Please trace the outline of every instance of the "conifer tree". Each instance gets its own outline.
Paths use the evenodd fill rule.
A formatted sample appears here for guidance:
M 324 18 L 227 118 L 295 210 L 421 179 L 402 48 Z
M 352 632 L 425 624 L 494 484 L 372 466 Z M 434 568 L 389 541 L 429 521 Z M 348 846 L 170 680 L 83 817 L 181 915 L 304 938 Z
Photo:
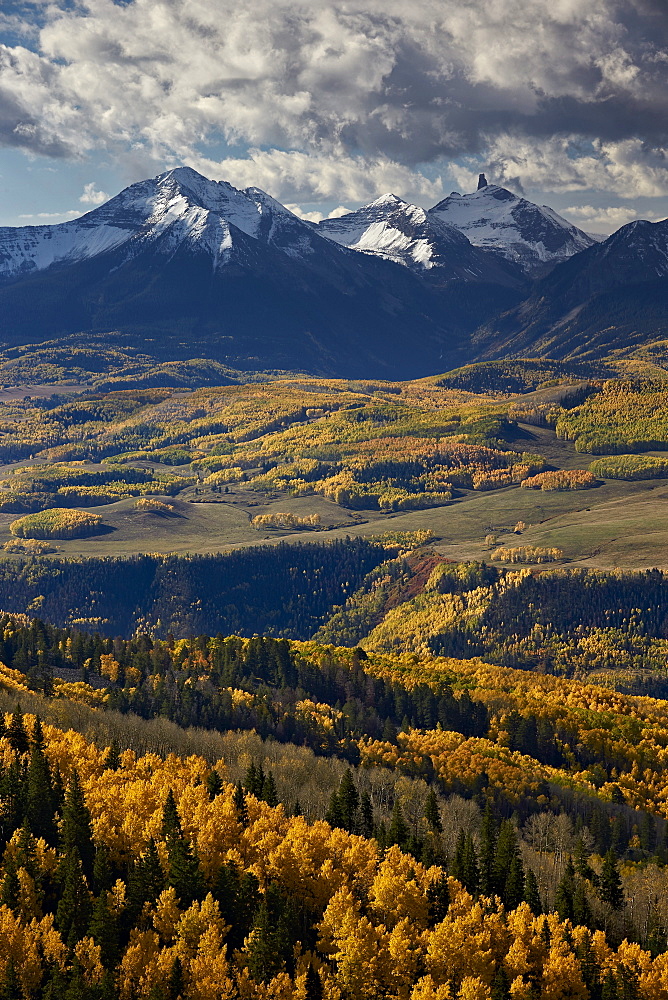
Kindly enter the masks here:
M 253 978 L 258 982 L 268 982 L 280 966 L 280 954 L 275 933 L 272 929 L 272 924 L 266 900 L 261 903 L 256 916 L 248 944 L 248 968 Z
M 525 874 L 524 899 L 529 906 L 533 914 L 536 916 L 542 915 L 542 907 L 537 880 L 535 874 L 531 868 L 527 868 Z
M 117 740 L 113 738 L 106 754 L 104 768 L 106 770 L 111 770 L 115 771 L 121 768 L 120 748 Z
M 372 802 L 368 792 L 364 792 L 361 797 L 360 806 L 360 832 L 362 836 L 369 838 L 373 837 L 374 823 Z
M 163 807 L 162 826 L 162 836 L 167 841 L 170 837 L 182 835 L 182 828 L 173 791 L 170 787 Z
M 591 910 L 585 889 L 584 879 L 577 878 L 575 890 L 573 897 L 573 920 L 574 924 L 584 926 L 591 929 L 593 928 L 593 919 Z
M 440 834 L 444 832 L 436 795 L 433 789 L 430 790 L 426 801 L 424 815 L 431 830 L 435 834 Z
M 85 934 L 89 924 L 91 915 L 91 902 L 90 895 L 83 871 L 80 857 L 76 847 L 71 847 L 63 859 L 60 875 L 62 890 L 56 913 L 56 925 L 69 947 L 73 947 Z
M 497 970 L 492 981 L 491 988 L 491 1000 L 509 1000 L 510 996 L 510 985 L 508 976 L 503 966 L 501 964 Z
M 0 886 L 0 904 L 4 905 L 16 912 L 18 908 L 18 904 L 20 891 L 20 885 L 15 858 L 11 855 L 5 857 L 3 865 L 4 872 L 2 882 Z
M 573 858 L 569 857 L 562 877 L 557 887 L 555 898 L 555 908 L 561 920 L 574 920 L 573 904 L 575 891 L 575 871 L 572 859 Z
M 502 893 L 502 899 L 505 905 L 509 909 L 514 909 L 524 900 L 525 884 L 525 876 L 523 864 L 518 850 L 513 857 L 511 863 Z
M 223 790 L 223 782 L 218 771 L 214 767 L 208 774 L 206 780 L 206 785 L 209 796 L 212 800 Z
M 91 816 L 86 804 L 77 771 L 73 770 L 71 778 L 65 797 L 60 835 L 61 852 L 66 853 L 76 849 L 83 871 L 87 878 L 92 878 L 95 850 L 92 832 Z
M 324 993 L 321 979 L 319 974 L 310 963 L 306 972 L 305 980 L 304 995 L 305 1000 L 323 1000 Z
M 105 844 L 100 843 L 96 845 L 94 863 L 92 876 L 93 878 L 93 888 L 95 893 L 99 894 L 104 890 L 110 890 L 114 882 L 114 875 L 111 866 L 109 855 L 109 850 Z
M 185 996 L 185 981 L 182 963 L 180 959 L 176 957 L 171 968 L 170 975 L 167 983 L 166 1000 L 182 1000 Z
M 100 948 L 102 963 L 106 969 L 111 969 L 117 960 L 119 952 L 119 937 L 117 920 L 113 911 L 109 908 L 107 891 L 103 889 L 94 905 L 89 926 L 88 933 Z
M 26 818 L 35 837 L 42 837 L 52 847 L 57 841 L 57 828 L 55 820 L 55 803 L 49 763 L 45 753 L 41 724 L 38 716 L 35 723 L 26 784 Z
M 265 777 L 262 788 L 261 798 L 271 807 L 276 807 L 279 803 L 275 781 L 272 773 L 270 770 Z
M 358 824 L 358 813 L 360 800 L 358 792 L 355 786 L 351 769 L 347 769 L 343 776 L 339 786 L 338 795 L 339 806 L 341 814 L 341 826 L 347 831 L 352 833 L 356 832 Z
M 398 798 L 396 798 L 394 804 L 390 826 L 388 830 L 387 839 L 388 845 L 397 845 L 404 848 L 408 840 L 410 831 L 404 819 L 400 803 Z
M 7 731 L 7 739 L 13 750 L 20 754 L 26 753 L 30 748 L 29 738 L 25 726 L 24 718 L 20 704 L 17 704 L 11 718 L 10 724 Z
M 16 970 L 13 958 L 10 957 L 7 965 L 0 995 L 1 1000 L 23 1000 L 24 995 L 21 986 Z
M 484 810 L 481 830 L 479 863 L 480 871 L 480 891 L 486 895 L 490 895 L 497 890 L 497 882 L 494 869 L 494 862 L 496 853 L 498 832 L 496 820 L 493 814 L 491 806 L 488 800 Z
M 248 813 L 244 791 L 241 782 L 236 782 L 233 801 L 237 814 L 238 820 L 244 828 L 248 823 Z
M 430 884 L 427 891 L 427 900 L 429 905 L 428 916 L 430 926 L 434 926 L 445 918 L 450 904 L 450 894 L 447 874 L 444 872 L 434 880 Z
M 623 889 L 617 862 L 617 856 L 613 848 L 610 848 L 605 855 L 599 881 L 598 892 L 601 900 L 614 910 L 620 910 L 625 904 Z

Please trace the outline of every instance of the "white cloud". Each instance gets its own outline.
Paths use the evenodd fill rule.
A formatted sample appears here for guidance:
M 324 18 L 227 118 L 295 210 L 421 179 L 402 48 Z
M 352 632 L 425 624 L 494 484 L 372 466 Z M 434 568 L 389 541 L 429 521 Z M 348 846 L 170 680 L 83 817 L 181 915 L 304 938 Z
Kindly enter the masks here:
M 339 218 L 349 213 L 353 210 L 342 205 L 341 205 L 334 209 L 328 214 L 327 218 L 332 219 Z
M 295 215 L 305 220 L 316 223 L 321 221 L 323 217 L 322 213 L 317 211 L 307 211 L 297 204 L 288 203 L 284 206 Z
M 596 233 L 611 233 L 620 227 L 640 218 L 650 221 L 656 221 L 661 217 L 655 213 L 640 213 L 631 207 L 619 206 L 598 207 L 590 205 L 582 205 L 568 207 L 562 210 L 562 214 L 579 226 L 587 228 Z
M 85 185 L 83 194 L 80 196 L 79 201 L 84 204 L 94 205 L 98 205 L 102 204 L 109 199 L 109 195 L 105 192 L 97 189 L 95 183 L 92 182 Z
M 665 122 L 668 112 L 665 67 L 668 56 L 668 23 L 660 0 L 456 0 L 264 0 L 246 6 L 234 0 L 86 0 L 77 4 L 55 1 L 38 5 L 43 23 L 35 48 L 0 46 L 0 141 L 35 153 L 82 158 L 95 149 L 122 158 L 133 177 L 173 163 L 213 163 L 230 170 L 230 178 L 263 178 L 271 193 L 298 203 L 329 196 L 358 200 L 395 188 L 410 199 L 427 198 L 439 185 L 420 176 L 421 165 L 479 156 L 495 168 L 495 179 L 572 191 L 592 186 L 628 197 L 666 192 Z M 478 169 L 464 161 L 457 183 L 469 190 Z M 221 158 L 213 152 L 223 143 L 239 145 L 240 155 Z
M 82 214 L 79 210 L 74 209 L 63 212 L 47 213 L 47 212 L 28 214 L 22 214 L 17 217 L 23 220 L 39 220 L 48 224 L 56 223 L 69 220 Z

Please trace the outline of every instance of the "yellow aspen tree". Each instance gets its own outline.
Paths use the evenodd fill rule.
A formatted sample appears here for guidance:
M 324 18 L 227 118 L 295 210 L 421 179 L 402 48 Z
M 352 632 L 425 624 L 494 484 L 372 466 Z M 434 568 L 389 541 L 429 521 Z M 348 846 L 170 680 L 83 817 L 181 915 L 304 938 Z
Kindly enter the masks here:
M 474 976 L 466 976 L 462 982 L 458 994 L 458 1000 L 491 1000 L 491 993 L 489 985 L 484 982 L 480 977 Z

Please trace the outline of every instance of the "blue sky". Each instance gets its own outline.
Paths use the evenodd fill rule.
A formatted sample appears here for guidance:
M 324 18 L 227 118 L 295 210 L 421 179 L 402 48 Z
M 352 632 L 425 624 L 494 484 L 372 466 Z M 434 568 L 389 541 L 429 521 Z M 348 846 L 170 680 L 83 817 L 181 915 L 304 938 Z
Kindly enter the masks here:
M 668 7 L 663 0 L 351 0 L 311 0 L 307 3 L 257 0 L 250 6 L 227 0 L 3 0 L 0 19 L 0 226 L 54 223 L 82 214 L 130 183 L 182 163 L 239 186 L 257 185 L 297 211 L 314 218 L 362 204 L 388 191 L 427 207 L 454 189 L 472 190 L 478 172 L 562 213 L 583 229 L 606 233 L 637 217 L 657 219 L 668 216 Z

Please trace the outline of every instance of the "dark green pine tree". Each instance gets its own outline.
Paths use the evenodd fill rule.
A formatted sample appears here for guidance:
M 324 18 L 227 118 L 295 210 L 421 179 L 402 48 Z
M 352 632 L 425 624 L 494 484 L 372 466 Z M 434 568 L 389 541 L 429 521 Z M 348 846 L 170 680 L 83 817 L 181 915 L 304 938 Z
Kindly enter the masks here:
M 207 774 L 206 783 L 207 791 L 211 800 L 212 800 L 223 790 L 223 782 L 218 771 L 214 768 Z
M 428 914 L 429 925 L 433 927 L 444 919 L 447 914 L 450 903 L 450 895 L 448 877 L 445 871 L 441 875 L 431 882 L 427 890 L 427 899 L 429 907 Z
M 28 735 L 25 726 L 24 717 L 19 703 L 17 705 L 12 715 L 10 724 L 6 734 L 9 744 L 17 753 L 22 754 L 28 752 L 30 745 Z
M 480 891 L 485 895 L 491 895 L 502 887 L 497 885 L 494 868 L 494 861 L 496 853 L 498 832 L 496 820 L 493 814 L 491 806 L 488 800 L 484 811 L 481 829 L 479 864 L 480 870 Z
M 7 965 L 0 995 L 1 1000 L 23 1000 L 24 994 L 21 987 L 18 975 L 17 975 L 13 958 L 10 957 Z
M 111 970 L 119 958 L 119 932 L 118 923 L 115 913 L 109 908 L 107 891 L 103 889 L 94 905 L 88 933 L 101 949 L 101 961 L 106 969 Z
M 72 947 L 85 936 L 90 921 L 92 908 L 90 895 L 77 848 L 71 847 L 61 862 L 60 875 L 62 890 L 56 913 L 56 925 L 68 947 Z
M 45 753 L 41 724 L 38 716 L 35 723 L 26 784 L 26 800 L 25 811 L 27 820 L 34 835 L 43 838 L 51 846 L 56 845 L 58 832 L 55 817 L 56 806 L 49 763 Z
M 106 754 L 104 768 L 106 770 L 111 770 L 115 771 L 121 768 L 120 748 L 117 740 L 113 738 Z
M 236 782 L 233 801 L 237 814 L 238 819 L 242 826 L 246 827 L 248 823 L 248 812 L 244 790 L 241 782 Z
M 555 898 L 555 908 L 561 920 L 569 920 L 573 921 L 574 917 L 573 905 L 576 886 L 575 883 L 575 870 L 571 856 L 569 857 L 562 877 L 557 887 Z
M 432 833 L 436 835 L 443 833 L 443 827 L 435 791 L 431 789 L 428 795 L 425 806 L 424 815 Z
M 502 964 L 497 970 L 492 981 L 491 988 L 491 1000 L 509 1000 L 510 996 L 510 987 L 509 978 Z
M 573 897 L 573 920 L 574 924 L 586 927 L 589 929 L 594 929 L 593 916 L 585 888 L 585 884 L 583 878 L 577 878 L 575 890 Z
M 515 899 L 520 892 L 519 900 L 521 900 L 523 893 L 524 872 L 521 870 L 521 890 L 519 886 L 520 871 L 516 862 L 521 869 L 521 861 L 515 828 L 512 822 L 508 820 L 504 820 L 501 825 L 497 840 L 493 866 L 493 879 L 495 890 L 501 897 L 506 907 L 511 905 L 505 894 L 506 885 L 512 873 L 513 881 L 511 888 Z
M 0 886 L 0 904 L 7 906 L 11 910 L 16 912 L 18 908 L 20 889 L 20 884 L 17 871 L 16 861 L 13 855 L 6 856 L 3 865 L 4 872 L 2 882 Z
M 166 840 L 173 836 L 182 836 L 182 829 L 173 790 L 170 788 L 163 806 L 162 825 L 162 836 Z
M 618 990 L 616 978 L 612 972 L 608 971 L 603 980 L 601 987 L 601 1000 L 617 1000 L 620 995 Z
M 324 993 L 321 979 L 319 974 L 314 968 L 312 964 L 309 964 L 305 978 L 305 1000 L 323 1000 Z
M 187 839 L 184 837 L 173 793 L 170 788 L 163 807 L 162 833 L 167 847 L 168 863 L 167 883 L 175 889 L 180 904 L 185 908 L 189 907 L 195 900 L 203 898 L 205 890 L 204 878 L 196 852 Z
M 576 846 L 574 861 L 576 873 L 582 878 L 590 881 L 592 885 L 596 885 L 598 881 L 598 877 L 589 863 L 588 855 L 585 848 L 582 837 L 579 837 Z
M 502 894 L 502 898 L 505 906 L 510 910 L 514 909 L 524 900 L 525 886 L 525 876 L 524 867 L 518 850 L 512 859 Z
M 527 868 L 525 873 L 524 900 L 529 906 L 533 914 L 536 916 L 542 915 L 542 906 L 540 898 L 538 883 L 535 874 L 531 868 Z
M 387 836 L 387 842 L 389 846 L 397 845 L 401 848 L 405 847 L 409 839 L 410 833 L 408 826 L 405 821 L 398 797 L 396 798 L 394 804 L 391 821 Z
M 333 828 L 343 828 L 343 813 L 339 799 L 338 790 L 334 790 L 331 794 L 328 808 L 325 814 L 325 819 Z
M 264 900 L 259 907 L 253 926 L 248 948 L 248 967 L 252 977 L 257 982 L 267 983 L 278 970 L 281 964 L 280 953 L 266 900 Z
M 178 957 L 174 960 L 167 984 L 166 993 L 166 1000 L 182 1000 L 185 996 L 185 981 L 182 963 Z
M 369 838 L 373 837 L 374 825 L 373 808 L 370 796 L 368 792 L 364 792 L 361 797 L 360 808 L 360 832 L 362 836 Z
M 92 832 L 91 816 L 87 807 L 77 772 L 73 770 L 71 778 L 65 796 L 60 834 L 60 847 L 64 854 L 76 848 L 83 871 L 87 878 L 92 879 L 95 850 Z
M 603 902 L 615 910 L 619 910 L 625 905 L 624 894 L 615 851 L 611 847 L 605 855 L 599 880 L 598 893 Z
M 266 776 L 263 783 L 261 797 L 269 806 L 274 807 L 278 806 L 279 802 L 275 781 L 272 773 L 270 770 Z
M 155 841 L 151 838 L 144 854 L 136 860 L 130 869 L 128 877 L 128 911 L 131 923 L 135 921 L 146 903 L 154 903 L 165 887 L 165 878 Z
M 352 771 L 349 768 L 344 774 L 339 787 L 338 793 L 338 797 L 342 821 L 341 826 L 350 833 L 356 833 L 358 826 L 358 815 L 360 800 L 358 792 L 353 779 Z
M 99 895 L 103 890 L 110 890 L 115 881 L 114 874 L 111 865 L 109 851 L 105 844 L 101 843 L 96 845 L 95 856 L 92 876 L 94 892 Z

